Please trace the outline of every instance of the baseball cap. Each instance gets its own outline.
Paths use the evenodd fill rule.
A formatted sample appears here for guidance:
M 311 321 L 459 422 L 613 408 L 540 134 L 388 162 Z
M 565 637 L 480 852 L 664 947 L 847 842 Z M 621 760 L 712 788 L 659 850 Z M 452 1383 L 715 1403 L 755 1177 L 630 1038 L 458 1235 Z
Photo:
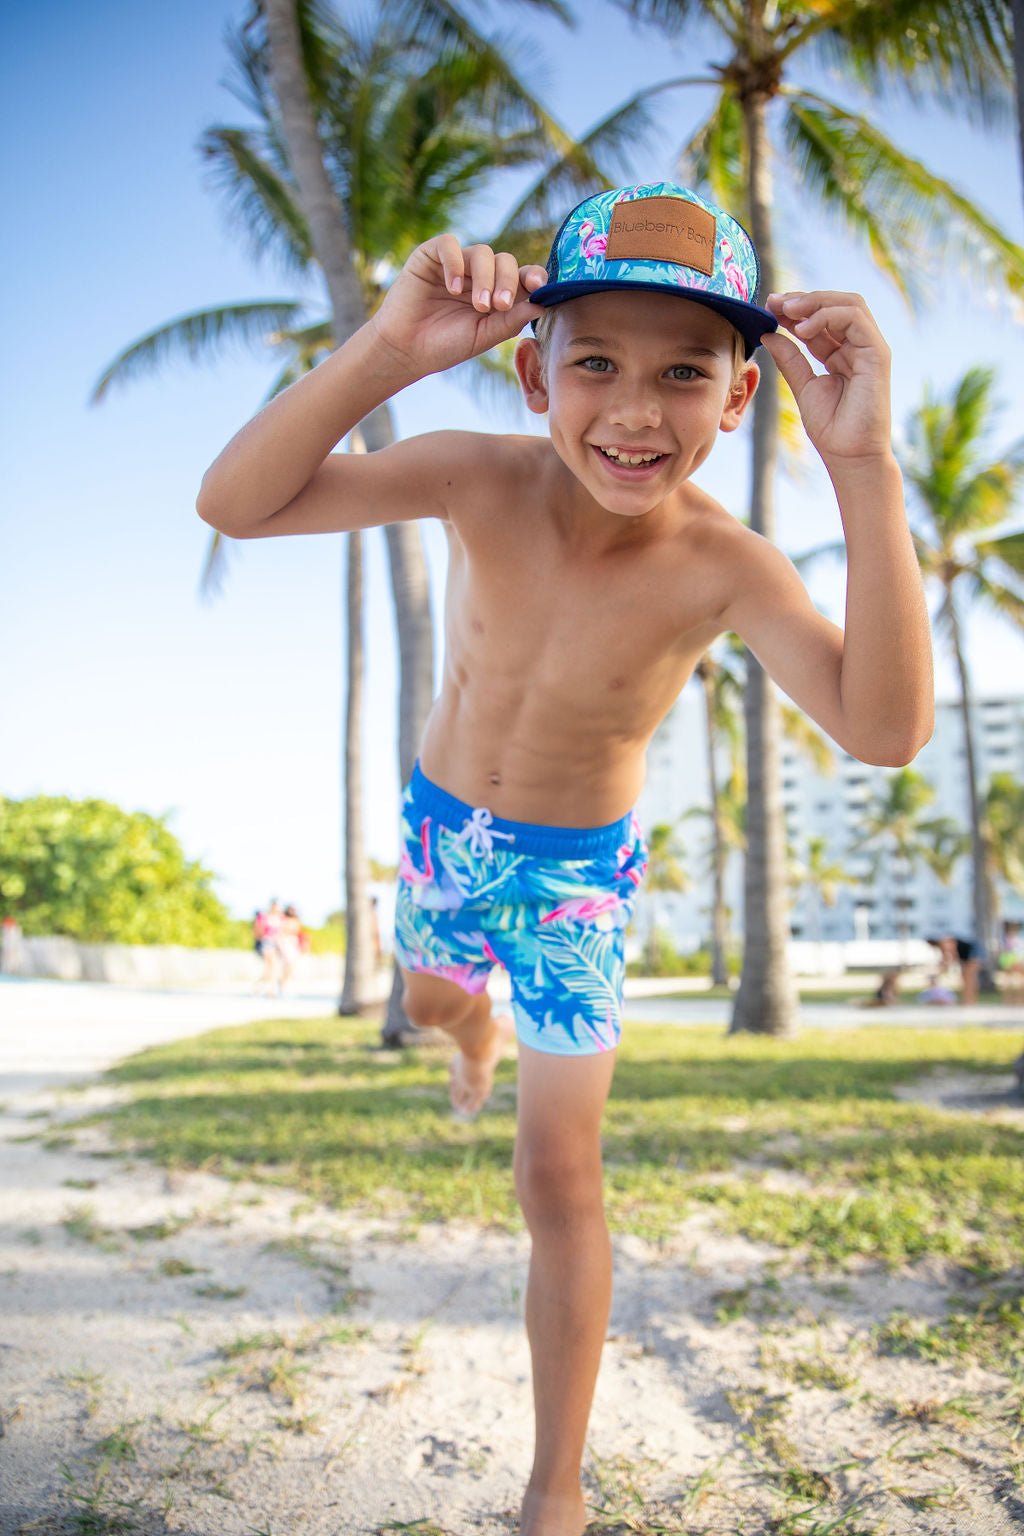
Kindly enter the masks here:
M 635 290 L 671 293 L 711 308 L 722 314 L 743 335 L 746 358 L 751 356 L 764 332 L 777 330 L 776 317 L 755 303 L 760 275 L 758 256 L 750 237 L 737 220 L 696 191 L 663 180 L 600 192 L 581 201 L 566 217 L 556 235 L 547 261 L 548 282 L 530 295 L 530 302 L 547 307 L 600 291 Z

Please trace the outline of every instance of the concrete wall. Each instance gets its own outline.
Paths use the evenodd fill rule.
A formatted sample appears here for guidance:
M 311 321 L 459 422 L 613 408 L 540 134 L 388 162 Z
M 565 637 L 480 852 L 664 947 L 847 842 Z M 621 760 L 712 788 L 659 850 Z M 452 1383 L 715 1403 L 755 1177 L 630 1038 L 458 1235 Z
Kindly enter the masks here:
M 28 977 L 105 982 L 144 987 L 206 987 L 256 982 L 262 973 L 262 962 L 253 950 L 196 949 L 179 946 L 86 945 L 64 937 L 19 937 L 4 943 L 2 969 L 8 973 Z M 343 969 L 342 955 L 302 955 L 296 965 L 294 984 L 337 981 L 340 988 Z

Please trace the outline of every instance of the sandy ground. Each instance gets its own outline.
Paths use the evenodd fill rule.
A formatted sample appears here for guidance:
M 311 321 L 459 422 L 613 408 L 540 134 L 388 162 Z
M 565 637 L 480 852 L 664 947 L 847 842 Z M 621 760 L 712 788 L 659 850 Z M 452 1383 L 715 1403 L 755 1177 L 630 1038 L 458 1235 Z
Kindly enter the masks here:
M 95 1131 L 61 1128 L 118 1091 L 93 1077 L 83 1091 L 66 1090 L 132 1045 L 233 1021 L 246 1000 L 190 1000 L 192 1015 L 161 1000 L 97 998 L 75 999 L 21 990 L 0 1034 L 0 1402 L 0 1533 L 170 1532 L 204 1536 L 361 1536 L 390 1529 L 481 1536 L 511 1532 L 532 1448 L 529 1360 L 521 1321 L 528 1241 L 463 1225 L 419 1227 L 354 1219 L 281 1189 L 159 1170 L 116 1154 Z M 870 1330 L 896 1310 L 939 1320 L 965 1276 L 934 1260 L 890 1275 L 871 1267 L 812 1279 L 784 1253 L 718 1232 L 710 1215 L 698 1214 L 664 1245 L 616 1239 L 616 1296 L 589 1440 L 586 1487 L 603 1530 L 803 1534 L 812 1524 L 770 1525 L 820 1500 L 817 1531 L 855 1504 L 855 1515 L 835 1532 L 918 1536 L 996 1536 L 1024 1530 L 1021 1451 L 1009 1438 L 1010 1381 L 991 1370 L 874 1353 Z M 937 1104 L 1024 1123 L 1006 1078 L 965 1076 L 907 1087 Z M 803 1468 L 812 1494 L 785 1498 L 769 1469 L 782 1463 Z

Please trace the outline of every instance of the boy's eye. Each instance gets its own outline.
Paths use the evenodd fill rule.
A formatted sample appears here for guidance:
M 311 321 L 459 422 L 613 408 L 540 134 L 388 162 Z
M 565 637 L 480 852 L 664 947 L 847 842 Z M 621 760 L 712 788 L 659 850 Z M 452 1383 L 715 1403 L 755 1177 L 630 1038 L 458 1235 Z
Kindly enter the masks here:
M 689 365 L 675 365 L 669 370 L 673 377 L 683 381 L 694 378 L 700 377 L 698 370 Z
M 605 372 L 611 366 L 608 359 L 600 356 L 589 356 L 581 360 L 581 365 L 586 371 Z

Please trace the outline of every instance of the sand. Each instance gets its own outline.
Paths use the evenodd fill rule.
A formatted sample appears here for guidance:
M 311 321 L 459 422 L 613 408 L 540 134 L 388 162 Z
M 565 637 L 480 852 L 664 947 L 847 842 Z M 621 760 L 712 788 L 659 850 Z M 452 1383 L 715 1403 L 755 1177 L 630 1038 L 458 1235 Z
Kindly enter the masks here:
M 84 1093 L 33 1081 L 7 1101 L 0 1123 L 0 1370 L 3 1374 L 0 1533 L 179 1532 L 199 1536 L 350 1536 L 395 1529 L 475 1536 L 512 1532 L 532 1450 L 529 1360 L 522 1322 L 528 1239 L 463 1223 L 419 1226 L 342 1214 L 284 1188 L 162 1170 L 114 1151 L 98 1130 L 63 1128 L 122 1091 L 94 1077 Z M 893 1536 L 1001 1536 L 1024 1529 L 1023 1453 L 1009 1438 L 1010 1380 L 981 1367 L 875 1353 L 870 1331 L 897 1309 L 938 1321 L 966 1277 L 935 1259 L 890 1274 L 867 1262 L 850 1272 L 811 1277 L 792 1255 L 720 1231 L 711 1213 L 698 1213 L 663 1244 L 615 1238 L 615 1300 L 588 1445 L 585 1486 L 601 1531 L 888 1533 Z M 773 1468 L 800 1465 L 807 1480 L 784 1496 Z M 1020 1116 L 1003 1084 L 1003 1100 L 976 1112 Z M 813 1507 L 804 1523 L 770 1524 Z

